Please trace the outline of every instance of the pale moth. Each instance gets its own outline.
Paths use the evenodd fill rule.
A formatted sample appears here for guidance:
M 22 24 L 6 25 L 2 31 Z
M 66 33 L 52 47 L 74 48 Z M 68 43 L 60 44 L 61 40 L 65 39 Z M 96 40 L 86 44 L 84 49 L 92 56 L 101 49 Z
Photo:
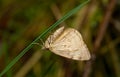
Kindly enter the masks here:
M 82 36 L 81 35 L 77 30 L 73 28 L 69 28 L 65 29 L 64 27 L 65 26 L 61 27 L 55 31 L 52 35 L 49 36 L 45 42 L 44 46 L 45 48 L 50 50 L 51 51 L 56 54 L 70 59 L 77 60 L 89 60 L 91 57 L 88 49 L 86 45 L 83 40 Z

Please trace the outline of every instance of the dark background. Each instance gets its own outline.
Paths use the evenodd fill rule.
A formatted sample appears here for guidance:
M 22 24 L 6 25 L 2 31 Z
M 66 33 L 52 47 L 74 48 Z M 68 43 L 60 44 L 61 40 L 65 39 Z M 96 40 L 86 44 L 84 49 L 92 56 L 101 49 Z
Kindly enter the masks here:
M 64 58 L 46 50 L 41 50 L 41 47 L 38 45 L 34 45 L 34 47 L 27 52 L 4 76 L 7 77 L 120 77 L 120 0 L 91 0 L 88 4 L 84 6 L 81 10 L 74 15 L 73 15 L 63 23 L 60 25 L 63 25 L 67 27 L 73 27 L 81 32 L 82 36 L 83 36 L 84 40 L 88 47 L 92 56 L 92 59 L 88 61 L 77 61 L 71 60 Z M 74 8 L 81 3 L 85 1 L 86 0 L 0 0 L 0 72 L 27 46 L 39 35 L 43 32 L 65 14 L 69 11 Z M 54 30 L 48 33 L 48 35 L 49 35 L 56 30 L 54 28 Z M 46 35 L 46 37 L 41 40 L 45 41 L 47 37 Z M 40 40 L 40 45 L 43 45 L 41 41 Z

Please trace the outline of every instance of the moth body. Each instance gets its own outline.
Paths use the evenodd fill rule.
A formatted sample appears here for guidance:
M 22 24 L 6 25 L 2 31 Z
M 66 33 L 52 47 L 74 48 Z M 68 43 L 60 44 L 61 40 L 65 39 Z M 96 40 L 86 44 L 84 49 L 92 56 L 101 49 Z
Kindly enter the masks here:
M 72 28 L 63 29 L 65 28 L 63 27 L 60 28 L 53 33 L 53 34 L 49 36 L 45 42 L 45 48 L 47 48 L 51 51 L 56 54 L 70 59 L 77 60 L 89 60 L 91 56 L 90 55 L 89 51 L 86 45 L 83 40 L 82 36 L 81 35 L 76 29 Z

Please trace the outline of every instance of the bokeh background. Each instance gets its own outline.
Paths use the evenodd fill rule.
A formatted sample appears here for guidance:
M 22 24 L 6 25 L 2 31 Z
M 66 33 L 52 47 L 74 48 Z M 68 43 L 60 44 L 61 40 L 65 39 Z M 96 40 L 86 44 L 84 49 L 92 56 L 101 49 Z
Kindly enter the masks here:
M 88 61 L 76 61 L 64 58 L 46 50 L 42 50 L 41 47 L 42 43 L 43 42 L 39 41 L 40 46 L 35 44 L 33 48 L 28 51 L 4 76 L 5 77 L 120 77 L 120 0 L 91 0 L 88 4 L 83 7 L 80 11 L 73 15 L 63 23 L 59 26 L 72 27 L 80 31 L 84 39 L 84 40 L 88 47 L 92 56 L 92 59 Z M 27 46 L 39 35 L 43 32 L 50 26 L 54 23 L 69 11 L 74 8 L 81 3 L 85 1 L 86 0 L 0 0 L 0 73 L 23 49 Z M 56 30 L 54 29 L 53 31 L 49 32 L 47 36 L 41 40 L 44 42 L 48 36 L 49 35 Z M 58 26 L 56 29 L 59 28 Z

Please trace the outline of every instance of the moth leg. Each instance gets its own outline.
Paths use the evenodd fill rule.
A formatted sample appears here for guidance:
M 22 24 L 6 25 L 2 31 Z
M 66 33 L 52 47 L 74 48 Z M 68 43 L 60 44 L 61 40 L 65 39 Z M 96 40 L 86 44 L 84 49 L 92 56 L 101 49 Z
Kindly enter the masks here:
M 40 40 L 43 46 L 45 44 L 43 40 L 41 38 Z
M 40 45 L 40 43 L 31 43 L 42 47 L 44 45 Z
M 44 47 L 44 43 L 45 44 L 42 39 L 38 39 L 41 41 L 42 45 L 40 43 L 36 42 L 37 43 L 31 43 L 34 44 L 42 47 L 43 45 Z

